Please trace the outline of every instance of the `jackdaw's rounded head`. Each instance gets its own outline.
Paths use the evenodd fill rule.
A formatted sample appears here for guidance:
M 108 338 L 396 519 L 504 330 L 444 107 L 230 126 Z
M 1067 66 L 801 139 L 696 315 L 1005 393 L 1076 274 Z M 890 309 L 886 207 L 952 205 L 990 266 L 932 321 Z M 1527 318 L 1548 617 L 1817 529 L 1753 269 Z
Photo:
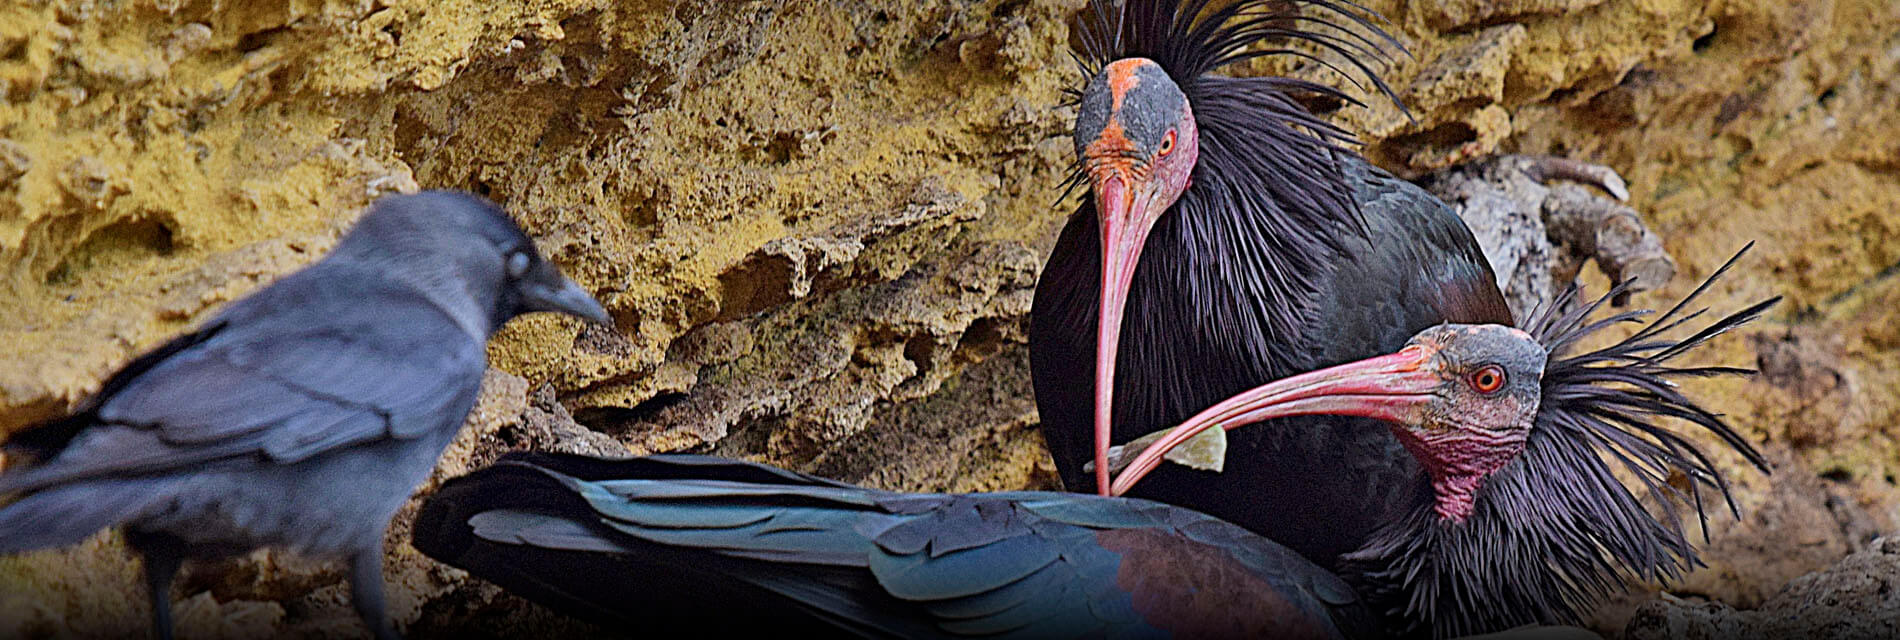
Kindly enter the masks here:
M 377 200 L 338 245 L 331 259 L 354 259 L 376 265 L 387 274 L 413 284 L 466 327 L 479 327 L 484 336 L 517 315 L 540 311 L 559 312 L 606 325 L 613 323 L 599 302 L 542 257 L 533 242 L 503 210 L 479 196 L 455 191 L 428 191 L 410 195 L 391 195 Z

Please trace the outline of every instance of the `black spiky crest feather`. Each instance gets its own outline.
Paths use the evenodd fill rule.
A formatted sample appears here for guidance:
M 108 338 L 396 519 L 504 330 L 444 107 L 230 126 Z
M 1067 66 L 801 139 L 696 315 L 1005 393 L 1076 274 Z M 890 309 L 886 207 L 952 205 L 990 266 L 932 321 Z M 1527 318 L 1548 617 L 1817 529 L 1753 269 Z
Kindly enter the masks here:
M 1323 96 L 1363 107 L 1362 102 L 1333 87 L 1294 78 L 1213 76 L 1215 70 L 1260 57 L 1283 55 L 1310 60 L 1354 81 L 1353 69 L 1397 104 L 1397 96 L 1365 61 L 1387 61 L 1383 46 L 1405 49 L 1374 22 L 1383 18 L 1356 3 L 1342 0 L 1238 0 L 1210 10 L 1211 0 L 1093 0 L 1078 30 L 1083 50 L 1074 57 L 1086 82 L 1115 60 L 1138 57 L 1155 60 L 1189 99 L 1199 129 L 1200 153 L 1189 187 L 1162 218 L 1175 218 L 1183 233 L 1211 237 L 1250 237 L 1267 247 L 1251 260 L 1261 262 L 1276 282 L 1257 288 L 1268 296 L 1270 329 L 1278 335 L 1293 335 L 1325 263 L 1345 252 L 1344 236 L 1367 231 L 1340 157 L 1358 142 L 1350 133 L 1320 118 L 1293 97 L 1301 94 Z M 1343 58 L 1349 70 L 1307 51 L 1282 45 L 1300 41 Z M 1064 199 L 1085 181 L 1079 158 L 1064 185 Z M 1093 215 L 1092 196 L 1084 192 L 1079 215 Z M 1072 100 L 1080 100 L 1082 87 L 1066 89 Z
M 1718 415 L 1699 406 L 1677 388 L 1674 379 L 1753 373 L 1737 367 L 1671 366 L 1670 361 L 1709 340 L 1759 317 L 1781 298 L 1771 298 L 1714 321 L 1681 340 L 1660 337 L 1702 316 L 1707 310 L 1681 312 L 1736 263 L 1746 246 L 1682 301 L 1629 336 L 1606 347 L 1571 355 L 1583 340 L 1613 325 L 1641 321 L 1648 311 L 1632 311 L 1589 322 L 1589 316 L 1629 287 L 1626 280 L 1592 303 L 1564 312 L 1576 295 L 1575 286 L 1523 325 L 1548 351 L 1541 406 L 1520 458 L 1486 479 L 1472 517 L 1458 525 L 1436 516 L 1428 494 L 1410 514 L 1380 531 L 1365 547 L 1347 557 L 1346 574 L 1396 626 L 1423 626 L 1440 639 L 1534 624 L 1574 624 L 1608 594 L 1620 591 L 1628 578 L 1655 581 L 1674 579 L 1701 564 L 1685 530 L 1679 501 L 1692 504 L 1707 536 L 1707 519 L 1701 488 L 1714 487 L 1739 518 L 1725 479 L 1705 453 L 1681 434 L 1657 423 L 1667 417 L 1707 430 L 1766 473 L 1764 457 Z M 1612 459 L 1628 471 L 1663 504 L 1658 518 L 1615 475 Z M 1686 493 L 1669 482 L 1677 472 L 1690 479 Z

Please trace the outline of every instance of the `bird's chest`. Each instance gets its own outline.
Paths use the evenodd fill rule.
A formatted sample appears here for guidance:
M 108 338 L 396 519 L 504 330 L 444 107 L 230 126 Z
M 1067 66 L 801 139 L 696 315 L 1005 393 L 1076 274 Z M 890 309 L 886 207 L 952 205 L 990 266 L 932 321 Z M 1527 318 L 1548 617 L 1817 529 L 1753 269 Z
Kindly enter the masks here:
M 1139 273 L 1130 294 L 1117 361 L 1115 419 L 1117 440 L 1132 438 L 1178 423 L 1209 406 L 1248 389 L 1312 367 L 1294 332 L 1278 327 L 1268 316 L 1274 311 L 1270 293 L 1263 288 L 1250 289 L 1215 272 L 1190 280 L 1160 267 L 1149 273 Z

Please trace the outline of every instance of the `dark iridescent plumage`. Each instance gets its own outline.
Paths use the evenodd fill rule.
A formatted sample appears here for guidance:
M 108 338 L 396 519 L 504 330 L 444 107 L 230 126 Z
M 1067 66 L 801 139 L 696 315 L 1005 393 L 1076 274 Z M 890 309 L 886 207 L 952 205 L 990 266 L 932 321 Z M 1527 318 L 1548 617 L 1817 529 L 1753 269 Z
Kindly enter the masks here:
M 953 495 L 896 493 L 856 487 L 757 464 L 695 456 L 659 456 L 619 461 L 518 452 L 488 468 L 448 482 L 426 502 L 414 528 L 417 549 L 543 603 L 615 628 L 699 636 L 737 633 L 825 637 L 1198 637 L 1363 638 L 1372 618 L 1345 583 L 1264 538 L 1202 514 L 1141 500 L 1043 492 Z
M 1512 320 L 1477 244 L 1453 211 L 1417 187 L 1372 166 L 1344 147 L 1351 136 L 1307 111 L 1292 97 L 1300 92 L 1345 97 L 1324 85 L 1284 78 L 1229 78 L 1209 74 L 1226 65 L 1261 55 L 1293 52 L 1272 47 L 1277 39 L 1302 39 L 1354 59 L 1390 40 L 1348 3 L 1241 1 L 1209 11 L 1204 0 L 1129 2 L 1126 16 L 1098 1 L 1096 29 L 1085 29 L 1084 71 L 1091 75 L 1115 59 L 1144 56 L 1157 62 L 1186 96 L 1200 125 L 1200 153 L 1189 188 L 1154 225 L 1133 276 L 1120 345 L 1113 406 L 1114 440 L 1119 443 L 1174 424 L 1230 395 L 1280 377 L 1395 350 L 1420 329 L 1445 322 L 1508 323 Z M 1137 495 L 1204 511 L 1270 536 L 1325 566 L 1360 544 L 1377 525 L 1396 516 L 1417 466 L 1375 420 L 1330 417 L 1293 419 L 1288 425 L 1236 432 L 1230 469 L 1219 476 L 1164 468 L 1137 489 Z M 1044 431 L 1068 489 L 1085 492 L 1094 486 L 1082 467 L 1092 454 L 1092 384 L 1102 256 L 1092 195 L 1086 195 L 1044 267 L 1032 312 L 1030 342 L 1036 393 Z M 1282 5 L 1313 9 L 1309 15 L 1273 12 Z M 1339 29 L 1337 36 L 1303 28 Z
M 1574 290 L 1533 316 L 1526 331 L 1495 325 L 1443 325 L 1424 330 L 1397 353 L 1282 379 L 1215 404 L 1161 437 L 1133 458 L 1114 486 L 1120 491 L 1136 485 L 1166 451 L 1208 429 L 1285 428 L 1281 425 L 1250 426 L 1277 416 L 1337 414 L 1379 419 L 1428 472 L 1414 476 L 1397 497 L 1401 513 L 1375 530 L 1364 547 L 1344 556 L 1341 572 L 1383 617 L 1382 626 L 1394 634 L 1453 637 L 1539 623 L 1576 623 L 1594 604 L 1633 578 L 1662 582 L 1699 564 L 1681 521 L 1681 504 L 1693 504 L 1707 531 L 1700 488 L 1711 485 L 1727 497 L 1727 482 L 1698 446 L 1669 423 L 1676 420 L 1706 431 L 1765 471 L 1764 459 L 1744 438 L 1673 385 L 1680 378 L 1747 373 L 1731 366 L 1677 367 L 1670 361 L 1718 335 L 1756 318 L 1777 300 L 1761 302 L 1695 329 L 1682 339 L 1665 337 L 1693 324 L 1705 311 L 1682 312 L 1735 262 L 1733 258 L 1685 300 L 1619 342 L 1580 354 L 1572 354 L 1585 339 L 1620 323 L 1637 321 L 1648 312 L 1626 312 L 1593 322 L 1591 314 L 1629 289 L 1626 282 L 1589 306 L 1567 312 Z M 1618 478 L 1612 460 L 1662 504 L 1654 515 Z
M 1674 578 L 1701 564 L 1684 530 L 1679 503 L 1690 503 L 1708 530 L 1700 487 L 1714 486 L 1735 510 L 1725 479 L 1698 446 L 1663 425 L 1673 418 L 1709 431 L 1759 469 L 1768 470 L 1760 453 L 1717 415 L 1695 404 L 1674 385 L 1676 379 L 1748 373 L 1745 369 L 1716 366 L 1675 366 L 1670 361 L 1712 338 L 1759 317 L 1778 297 L 1751 306 L 1712 322 L 1679 340 L 1661 337 L 1699 318 L 1707 309 L 1684 314 L 1684 309 L 1734 264 L 1737 254 L 1689 296 L 1630 336 L 1608 346 L 1572 355 L 1583 339 L 1614 325 L 1640 321 L 1648 311 L 1631 311 L 1592 321 L 1590 315 L 1627 288 L 1625 282 L 1591 304 L 1567 312 L 1574 288 L 1534 316 L 1525 327 L 1550 353 L 1542 380 L 1541 407 L 1519 459 L 1485 479 L 1472 516 L 1460 524 L 1438 518 L 1425 488 L 1405 516 L 1383 527 L 1364 548 L 1349 555 L 1341 572 L 1385 613 L 1394 628 L 1413 626 L 1443 639 L 1532 623 L 1575 623 L 1605 596 L 1621 591 L 1627 578 L 1658 581 Z M 1662 498 L 1662 517 L 1652 514 L 1614 474 L 1620 465 L 1652 495 Z M 1669 483 L 1676 472 L 1689 479 L 1686 493 Z
M 1567 355 L 1578 341 L 1635 313 L 1587 323 L 1599 303 L 1573 313 L 1539 315 L 1528 332 L 1500 326 L 1441 325 L 1424 330 L 1400 352 L 1273 383 L 1262 390 L 1261 411 L 1320 411 L 1379 418 L 1450 487 L 1467 487 L 1465 510 L 1439 510 L 1447 498 L 1421 473 L 1404 490 L 1407 512 L 1378 529 L 1337 578 L 1276 543 L 1203 514 L 1148 501 L 1061 493 L 905 494 L 860 488 L 760 465 L 694 456 L 658 456 L 620 462 L 544 454 L 512 454 L 496 466 L 450 482 L 425 504 L 414 533 L 418 549 L 543 603 L 599 622 L 686 633 L 793 632 L 909 637 L 972 636 L 1070 637 L 1074 636 L 1287 637 L 1453 636 L 1510 629 L 1525 623 L 1571 623 L 1626 576 L 1672 577 L 1696 562 L 1675 508 L 1654 517 L 1615 478 L 1604 454 L 1630 465 L 1653 492 L 1671 493 L 1662 481 L 1673 469 L 1723 490 L 1727 486 L 1695 446 L 1657 417 L 1678 417 L 1709 430 L 1759 464 L 1759 457 L 1735 432 L 1665 383 L 1673 378 L 1738 372 L 1726 367 L 1675 367 L 1670 359 L 1760 314 L 1773 300 L 1718 320 L 1681 341 L 1660 337 L 1700 314 L 1668 313 L 1623 342 L 1579 355 Z

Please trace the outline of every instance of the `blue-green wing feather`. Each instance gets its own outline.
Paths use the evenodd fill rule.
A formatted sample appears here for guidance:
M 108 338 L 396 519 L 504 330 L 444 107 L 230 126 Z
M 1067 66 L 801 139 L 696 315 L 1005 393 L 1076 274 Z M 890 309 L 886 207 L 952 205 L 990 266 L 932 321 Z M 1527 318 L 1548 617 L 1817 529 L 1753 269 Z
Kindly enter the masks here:
M 495 466 L 449 483 L 426 504 L 417 526 L 417 548 L 454 564 L 457 551 L 447 540 L 460 525 L 505 560 L 508 545 L 667 559 L 680 576 L 624 576 L 663 589 L 684 579 L 753 586 L 787 602 L 803 616 L 858 635 L 908 637 L 1160 637 L 1168 635 L 1150 612 L 1167 612 L 1169 588 L 1191 594 L 1203 586 L 1168 580 L 1237 566 L 1295 593 L 1304 625 L 1325 607 L 1298 586 L 1319 570 L 1279 546 L 1211 517 L 1140 500 L 1035 492 L 957 495 L 901 494 L 854 487 L 756 464 L 695 456 L 658 456 L 614 462 L 541 454 L 511 454 Z M 1166 556 L 1190 565 L 1151 579 L 1129 572 L 1132 560 L 1154 558 L 1143 544 L 1180 545 Z M 492 561 L 480 574 L 532 572 L 531 564 Z M 1115 544 L 1104 543 L 1108 534 L 1122 535 Z M 1244 609 L 1246 601 L 1220 602 Z M 543 584 L 562 576 L 539 576 Z

